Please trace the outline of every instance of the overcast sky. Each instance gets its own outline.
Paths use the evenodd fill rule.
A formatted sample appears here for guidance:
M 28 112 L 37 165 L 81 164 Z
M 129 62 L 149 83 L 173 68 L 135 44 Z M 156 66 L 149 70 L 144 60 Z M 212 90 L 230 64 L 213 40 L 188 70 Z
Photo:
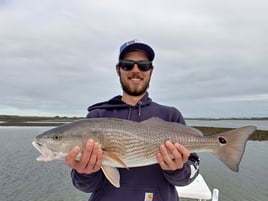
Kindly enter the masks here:
M 150 44 L 156 52 L 155 66 L 149 92 L 154 101 L 164 104 L 177 107 L 186 117 L 258 117 L 268 116 L 268 0 L 227 0 L 223 1 L 207 0 L 123 0 L 0 0 L 0 114 L 33 115 L 85 116 L 87 107 L 97 102 L 109 99 L 116 95 L 121 94 L 121 87 L 115 69 L 120 45 L 126 41 L 134 39 L 138 39 Z

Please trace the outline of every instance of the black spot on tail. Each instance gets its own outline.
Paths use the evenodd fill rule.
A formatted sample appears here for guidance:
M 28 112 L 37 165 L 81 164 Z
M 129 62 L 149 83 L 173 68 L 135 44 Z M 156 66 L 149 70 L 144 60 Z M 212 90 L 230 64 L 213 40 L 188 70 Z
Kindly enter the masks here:
M 222 144 L 226 144 L 227 142 L 227 140 L 223 137 L 218 137 L 219 143 Z

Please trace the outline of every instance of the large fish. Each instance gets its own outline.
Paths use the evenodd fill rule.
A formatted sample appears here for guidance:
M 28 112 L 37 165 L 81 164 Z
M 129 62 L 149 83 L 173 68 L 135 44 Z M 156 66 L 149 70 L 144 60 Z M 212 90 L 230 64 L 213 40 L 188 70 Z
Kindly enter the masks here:
M 51 129 L 36 137 L 32 144 L 41 154 L 37 159 L 39 161 L 48 161 L 56 159 L 63 159 L 74 146 L 79 146 L 82 151 L 88 139 L 92 139 L 98 143 L 104 154 L 101 168 L 107 178 L 114 186 L 119 187 L 120 176 L 117 167 L 126 168 L 150 165 L 157 163 L 156 155 L 159 151 L 159 146 L 168 140 L 174 143 L 179 143 L 183 145 L 191 152 L 210 152 L 214 154 L 227 166 L 233 171 L 237 171 L 244 151 L 247 139 L 257 128 L 253 126 L 248 126 L 225 132 L 208 137 L 204 136 L 202 132 L 194 128 L 176 123 L 167 122 L 157 118 L 153 118 L 140 122 L 135 122 L 127 120 L 108 118 L 90 118 L 76 121 Z

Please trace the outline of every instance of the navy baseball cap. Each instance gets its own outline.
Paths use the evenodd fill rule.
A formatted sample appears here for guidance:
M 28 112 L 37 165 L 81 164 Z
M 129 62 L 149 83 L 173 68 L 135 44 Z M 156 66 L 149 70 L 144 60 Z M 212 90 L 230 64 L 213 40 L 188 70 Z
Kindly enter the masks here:
M 119 60 L 121 60 L 126 53 L 131 51 L 138 50 L 144 51 L 147 55 L 149 60 L 152 61 L 153 61 L 155 54 L 152 48 L 148 45 L 144 43 L 137 40 L 132 40 L 123 44 L 120 48 Z

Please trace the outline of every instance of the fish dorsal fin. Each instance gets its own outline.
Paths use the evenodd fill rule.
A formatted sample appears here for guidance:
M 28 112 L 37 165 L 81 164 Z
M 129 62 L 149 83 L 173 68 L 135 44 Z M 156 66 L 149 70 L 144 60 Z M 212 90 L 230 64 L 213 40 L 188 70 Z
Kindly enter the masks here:
M 117 164 L 116 163 L 121 166 L 127 169 L 128 169 L 127 165 L 121 160 L 115 152 L 108 150 L 110 149 L 105 149 L 103 153 L 103 161 L 108 162 L 113 164 Z
M 174 125 L 173 126 L 174 122 L 169 122 L 165 121 L 158 117 L 152 117 L 148 119 L 141 122 L 141 124 L 143 124 L 145 126 L 152 127 L 156 127 L 169 128 L 174 129 L 175 126 Z M 178 124 L 177 122 L 176 124 Z
M 101 166 L 101 168 L 105 176 L 110 183 L 114 186 L 118 188 L 120 187 L 120 175 L 118 169 L 114 167 L 105 166 Z
M 186 133 L 187 131 L 191 133 L 191 135 L 195 135 L 200 137 L 204 136 L 202 132 L 199 130 L 192 127 L 187 126 L 183 124 L 175 122 L 171 122 L 165 121 L 158 117 L 153 117 L 151 118 L 141 122 L 142 125 L 146 127 L 152 127 L 166 130 L 170 132 L 179 133 Z

